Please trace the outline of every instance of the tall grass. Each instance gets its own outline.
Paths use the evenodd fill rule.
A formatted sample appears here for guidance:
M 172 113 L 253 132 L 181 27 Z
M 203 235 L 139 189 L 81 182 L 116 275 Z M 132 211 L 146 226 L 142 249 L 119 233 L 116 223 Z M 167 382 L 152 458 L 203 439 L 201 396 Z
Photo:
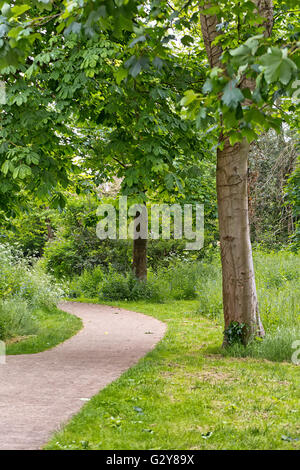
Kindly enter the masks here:
M 268 253 L 258 250 L 254 251 L 254 260 L 256 280 L 260 313 L 266 333 L 265 340 L 254 340 L 246 347 L 237 344 L 225 350 L 224 354 L 236 356 L 249 356 L 268 359 L 275 361 L 290 361 L 293 353 L 293 342 L 300 339 L 300 302 L 299 279 L 300 275 L 299 264 L 299 255 L 285 251 Z M 212 264 L 202 277 L 199 292 L 199 298 L 200 302 L 199 313 L 223 324 L 221 277 L 220 262 L 215 258 Z
M 25 260 L 19 251 L 13 251 L 8 245 L 0 245 L 0 264 L 1 268 L 0 275 L 0 339 L 4 340 L 15 336 L 32 334 L 37 328 L 35 321 L 35 311 L 40 308 L 44 309 L 48 309 L 54 306 L 62 296 L 63 292 L 50 276 L 45 274 L 42 270 L 32 263 L 30 259 Z

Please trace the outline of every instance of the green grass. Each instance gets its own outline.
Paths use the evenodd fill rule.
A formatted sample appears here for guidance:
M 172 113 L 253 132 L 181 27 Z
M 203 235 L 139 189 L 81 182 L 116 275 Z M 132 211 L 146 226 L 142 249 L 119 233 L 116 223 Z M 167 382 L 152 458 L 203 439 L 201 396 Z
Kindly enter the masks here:
M 166 336 L 156 348 L 131 369 L 89 401 L 62 431 L 53 436 L 46 449 L 224 449 L 299 449 L 300 440 L 299 415 L 299 369 L 291 363 L 276 363 L 260 359 L 223 357 L 219 349 L 222 339 L 222 327 L 214 321 L 200 316 L 197 312 L 199 300 L 189 301 L 178 301 L 167 304 L 151 304 L 143 302 L 113 302 L 114 305 L 151 315 L 167 323 L 168 329 Z
M 9 355 L 24 354 L 31 354 L 40 352 L 51 348 L 66 340 L 78 332 L 82 327 L 82 322 L 78 317 L 62 311 L 55 307 L 44 309 L 42 308 L 35 310 L 32 316 L 35 326 L 34 334 L 29 336 L 21 341 L 12 343 L 9 340 L 6 349 L 6 353 Z
M 274 361 L 289 361 L 293 352 L 292 347 L 293 342 L 300 339 L 300 292 L 299 287 L 300 269 L 300 259 L 299 255 L 287 251 L 267 253 L 255 249 L 254 256 L 255 272 L 260 313 L 266 334 L 264 341 L 254 341 L 245 348 L 237 345 L 221 352 L 224 354 L 239 357 L 250 357 L 263 358 Z M 204 262 L 202 268 L 202 274 L 199 286 L 199 314 L 214 320 L 223 325 L 221 270 L 219 258 L 215 258 L 211 264 Z

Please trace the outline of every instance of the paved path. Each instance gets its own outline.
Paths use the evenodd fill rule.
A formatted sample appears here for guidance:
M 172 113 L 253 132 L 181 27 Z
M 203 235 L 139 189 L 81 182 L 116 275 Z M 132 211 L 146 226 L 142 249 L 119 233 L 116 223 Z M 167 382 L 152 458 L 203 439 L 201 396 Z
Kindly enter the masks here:
M 117 378 L 155 346 L 165 333 L 166 326 L 154 318 L 122 309 L 99 305 L 67 302 L 60 305 L 61 310 L 77 315 L 83 320 L 84 328 L 75 336 L 54 348 L 41 353 L 29 355 L 7 356 L 6 365 L 0 365 L 0 449 L 40 449 L 54 432 L 85 404 L 83 398 L 89 398 Z

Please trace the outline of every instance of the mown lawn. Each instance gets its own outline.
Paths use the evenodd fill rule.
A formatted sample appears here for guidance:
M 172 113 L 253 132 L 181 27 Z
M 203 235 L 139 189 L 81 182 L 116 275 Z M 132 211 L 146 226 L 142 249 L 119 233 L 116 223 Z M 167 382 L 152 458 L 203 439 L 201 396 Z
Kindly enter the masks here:
M 167 304 L 152 304 L 141 302 L 113 302 L 114 305 L 151 315 L 167 323 L 169 331 L 158 346 L 135 366 L 89 401 L 61 432 L 55 435 L 45 448 L 50 449 L 257 449 L 300 449 L 299 400 L 299 368 L 293 364 L 272 362 L 261 359 L 223 357 L 219 348 L 222 338 L 222 326 L 196 313 L 200 301 L 190 301 L 178 301 Z
M 51 348 L 66 340 L 78 332 L 82 327 L 82 322 L 78 317 L 62 311 L 55 307 L 51 307 L 53 308 L 45 309 L 40 308 L 33 312 L 33 319 L 36 326 L 36 331 L 31 335 L 13 338 L 7 341 L 6 352 L 9 355 L 37 353 Z

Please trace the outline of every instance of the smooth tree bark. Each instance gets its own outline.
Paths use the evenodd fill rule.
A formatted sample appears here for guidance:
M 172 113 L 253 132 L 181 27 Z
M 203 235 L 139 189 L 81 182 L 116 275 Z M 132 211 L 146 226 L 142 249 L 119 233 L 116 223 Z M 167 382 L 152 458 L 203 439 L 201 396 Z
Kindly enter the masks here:
M 223 150 L 217 150 L 217 192 L 222 270 L 223 305 L 225 329 L 234 321 L 248 326 L 244 328 L 244 342 L 247 342 L 251 335 L 264 336 L 264 330 L 260 318 L 258 307 L 252 253 L 248 212 L 248 199 L 247 180 L 249 144 L 245 141 L 231 146 L 226 138 Z M 224 336 L 224 346 L 226 343 L 226 336 Z
M 139 238 L 133 240 L 133 261 L 132 266 L 133 272 L 136 278 L 140 281 L 145 281 L 147 278 L 147 239 Z
M 222 270 L 223 307 L 225 326 L 225 331 L 232 322 L 244 324 L 242 341 L 246 344 L 252 336 L 264 337 L 264 331 L 259 313 L 250 236 L 248 209 L 248 194 L 247 183 L 249 144 L 245 141 L 231 146 L 228 139 L 221 133 L 220 138 L 221 145 L 217 152 L 217 174 L 216 179 L 219 222 L 220 243 Z M 220 57 L 222 52 L 221 48 L 212 44 L 215 38 L 221 33 L 217 31 L 216 25 L 220 22 L 215 15 L 201 15 L 201 28 L 209 62 L 212 68 L 216 66 L 222 67 Z M 260 15 L 266 19 L 265 24 L 266 35 L 270 34 L 272 26 L 273 10 L 271 0 L 255 1 Z M 241 82 L 242 87 L 251 87 L 251 83 L 246 78 Z M 227 336 L 225 332 L 223 346 L 227 345 Z M 207 3 L 204 8 L 208 8 L 212 5 Z

